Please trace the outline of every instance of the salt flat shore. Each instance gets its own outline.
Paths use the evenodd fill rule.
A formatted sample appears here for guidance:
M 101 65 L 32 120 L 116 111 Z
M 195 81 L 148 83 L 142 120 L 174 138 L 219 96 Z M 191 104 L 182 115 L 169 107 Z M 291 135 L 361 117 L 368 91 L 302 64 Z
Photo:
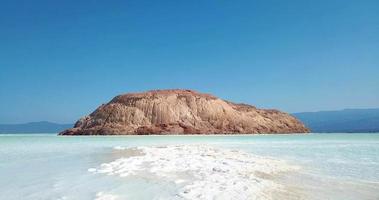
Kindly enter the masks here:
M 177 193 L 172 196 L 172 199 L 194 199 L 198 200 L 219 199 L 235 199 L 239 200 L 256 199 L 272 199 L 274 191 L 284 190 L 284 186 L 274 181 L 276 175 L 290 171 L 298 170 L 298 166 L 292 166 L 281 160 L 264 157 L 251 154 L 238 150 L 231 150 L 205 145 L 200 145 L 193 144 L 189 145 L 147 146 L 143 146 L 132 148 L 126 148 L 118 146 L 114 149 L 125 152 L 124 157 L 118 159 L 108 163 L 104 163 L 97 167 L 88 169 L 89 172 L 94 173 L 106 174 L 112 176 L 140 178 L 161 183 L 167 182 L 174 183 L 177 187 Z M 116 200 L 118 196 L 104 193 L 97 193 L 97 200 Z

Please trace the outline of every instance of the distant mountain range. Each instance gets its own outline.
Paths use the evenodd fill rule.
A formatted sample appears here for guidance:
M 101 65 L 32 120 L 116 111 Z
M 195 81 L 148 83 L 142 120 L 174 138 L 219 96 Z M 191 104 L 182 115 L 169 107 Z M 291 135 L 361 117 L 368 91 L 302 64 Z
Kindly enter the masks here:
M 57 133 L 66 129 L 69 128 L 73 127 L 73 124 L 60 124 L 44 121 L 40 121 L 42 122 L 33 122 L 21 124 L 0 124 L 0 133 L 51 133 Z
M 333 133 L 331 132 L 340 133 L 345 132 L 350 133 L 375 132 L 379 132 L 379 108 L 374 109 L 349 109 L 333 111 L 305 112 L 291 114 L 299 119 L 315 133 Z M 3 133 L 57 133 L 69 128 L 73 127 L 73 124 L 61 124 L 44 121 L 39 122 L 33 122 L 21 124 L 0 124 L 0 134 Z
M 360 132 L 379 132 L 379 108 L 374 109 L 347 109 L 336 111 L 305 112 L 292 114 L 304 123 L 311 131 L 316 133 L 337 132 L 359 133 Z

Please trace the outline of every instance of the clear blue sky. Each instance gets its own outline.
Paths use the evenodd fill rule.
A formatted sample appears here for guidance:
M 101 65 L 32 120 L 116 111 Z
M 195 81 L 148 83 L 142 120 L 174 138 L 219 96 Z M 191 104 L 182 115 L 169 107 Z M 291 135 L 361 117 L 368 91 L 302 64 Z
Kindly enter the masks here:
M 14 123 L 45 120 L 63 123 L 71 122 L 92 111 L 99 105 L 108 101 L 114 96 L 121 93 L 161 88 L 188 88 L 209 93 L 232 101 L 249 103 L 264 108 L 276 108 L 289 112 L 326 110 L 333 109 L 379 107 L 379 0 L 351 0 L 308 0 L 216 1 L 205 0 L 193 1 L 125 1 L 80 1 L 0 0 L 0 123 Z

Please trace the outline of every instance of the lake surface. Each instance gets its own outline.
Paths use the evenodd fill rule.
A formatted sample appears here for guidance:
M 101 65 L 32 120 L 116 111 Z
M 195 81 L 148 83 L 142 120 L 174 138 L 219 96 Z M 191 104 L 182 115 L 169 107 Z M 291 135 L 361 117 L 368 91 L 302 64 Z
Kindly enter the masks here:
M 100 200 L 135 199 L 336 199 L 379 199 L 379 134 L 328 134 L 282 135 L 220 136 L 81 136 L 70 137 L 47 134 L 19 135 L 3 134 L 0 138 L 0 199 L 14 200 L 23 199 L 39 199 L 79 200 L 94 199 Z

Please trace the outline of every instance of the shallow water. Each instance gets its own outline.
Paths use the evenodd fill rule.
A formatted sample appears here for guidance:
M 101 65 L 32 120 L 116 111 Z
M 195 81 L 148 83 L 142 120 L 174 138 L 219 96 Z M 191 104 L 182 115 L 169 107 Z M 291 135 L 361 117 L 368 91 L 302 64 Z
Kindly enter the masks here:
M 186 183 L 179 183 L 167 176 L 161 176 L 161 171 L 168 168 L 158 168 L 158 176 L 150 176 L 146 175 L 149 171 L 130 176 L 121 177 L 119 173 L 96 173 L 102 169 L 102 164 L 112 163 L 118 159 L 129 156 L 124 148 L 141 147 L 172 146 L 178 145 L 182 147 L 204 146 L 215 148 L 217 152 L 228 150 L 237 150 L 249 154 L 248 158 L 242 157 L 242 161 L 235 162 L 230 164 L 228 170 L 233 173 L 245 165 L 238 162 L 254 162 L 263 167 L 260 171 L 254 171 L 253 179 L 260 181 L 257 185 L 250 183 L 247 191 L 257 191 L 255 196 L 250 196 L 249 199 L 379 199 L 379 134 L 319 134 L 297 135 L 263 135 L 241 136 L 124 136 L 118 137 L 112 136 L 66 137 L 42 135 L 0 135 L 0 199 L 67 199 L 187 199 L 181 195 L 182 189 L 189 186 L 197 171 L 180 173 L 185 175 Z M 231 156 L 227 153 L 214 155 L 215 159 L 206 161 L 211 165 L 219 161 L 230 159 L 241 154 Z M 202 157 L 193 157 L 201 153 L 209 154 L 208 150 L 195 151 L 187 160 L 202 163 Z M 264 170 L 272 169 L 283 170 L 286 165 L 296 167 L 297 170 L 271 174 Z M 227 176 L 232 174 L 218 173 L 212 173 L 212 176 Z M 178 168 L 170 168 L 169 174 L 178 173 Z M 163 166 L 159 159 L 154 159 L 156 166 Z M 269 159 L 285 163 L 277 166 Z M 177 159 L 174 157 L 166 162 L 171 165 Z M 204 169 L 190 163 L 194 170 Z M 258 184 L 264 185 L 259 190 L 255 190 Z M 165 155 L 158 154 L 162 159 L 166 159 Z M 212 193 L 202 199 L 211 198 Z M 181 151 L 171 152 L 180 155 Z M 131 165 L 125 165 L 123 170 Z M 221 197 L 217 199 L 229 199 Z M 206 178 L 211 176 L 206 174 Z

